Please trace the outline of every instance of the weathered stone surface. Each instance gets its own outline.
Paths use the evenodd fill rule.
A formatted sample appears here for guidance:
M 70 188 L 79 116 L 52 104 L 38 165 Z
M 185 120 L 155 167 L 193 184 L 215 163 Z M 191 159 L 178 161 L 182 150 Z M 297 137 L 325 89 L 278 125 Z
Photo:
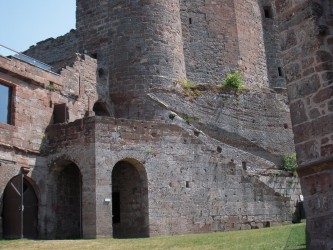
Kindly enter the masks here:
M 305 137 L 316 136 L 315 119 L 325 113 L 328 118 L 328 105 L 312 106 L 315 102 L 329 97 L 324 93 L 319 93 L 315 100 L 313 96 L 321 87 L 317 79 L 325 79 L 326 86 L 330 85 L 329 55 L 322 53 L 294 62 L 295 55 L 309 54 L 317 48 L 318 42 L 305 39 L 314 36 L 315 32 L 307 33 L 300 29 L 286 30 L 286 26 L 276 18 L 276 11 L 287 7 L 282 4 L 272 5 L 272 1 L 236 0 L 201 1 L 173 0 L 143 1 L 97 1 L 77 0 L 77 29 L 60 38 L 46 40 L 30 48 L 26 53 L 49 63 L 58 69 L 59 74 L 48 72 L 18 60 L 0 57 L 0 82 L 13 88 L 12 124 L 0 124 L 0 195 L 12 177 L 18 174 L 21 166 L 30 168 L 29 179 L 36 187 L 40 203 L 38 230 L 41 238 L 93 237 L 146 237 L 150 235 L 173 234 L 246 229 L 289 223 L 300 194 L 299 181 L 288 173 L 279 169 L 283 155 L 293 151 L 292 135 L 286 96 L 284 92 L 285 82 L 284 77 L 295 82 L 290 83 L 291 104 L 303 108 L 295 117 L 301 125 L 310 124 L 311 134 L 297 132 Z M 215 83 L 221 83 L 226 74 L 236 70 L 242 72 L 245 89 L 241 92 L 221 92 Z M 195 98 L 187 96 L 179 85 L 187 80 L 202 83 Z M 296 12 L 296 20 L 288 13 L 288 25 L 299 25 L 303 19 L 312 13 L 303 5 Z M 64 104 L 68 107 L 62 110 L 63 123 L 53 124 L 57 115 L 54 111 L 56 104 Z M 322 154 L 330 154 L 332 138 L 327 134 L 328 141 L 320 145 Z M 282 59 L 277 37 L 281 31 L 286 39 Z M 305 41 L 299 49 L 294 43 Z M 308 75 L 307 82 L 301 80 L 304 75 Z M 307 146 L 302 151 L 313 150 Z
M 208 154 L 207 145 L 177 126 L 147 122 L 95 117 L 84 121 L 83 131 L 87 130 L 85 126 L 95 125 L 95 138 L 93 143 L 96 148 L 96 179 L 105 182 L 105 175 L 117 162 L 128 159 L 135 159 L 143 165 L 148 178 L 150 196 L 149 203 L 149 221 L 150 235 L 168 234 L 238 229 L 244 228 L 248 225 L 261 227 L 268 221 L 275 225 L 291 218 L 290 210 L 293 205 L 285 193 L 288 188 L 283 182 L 278 186 L 279 180 L 261 180 L 243 170 L 241 166 L 237 165 L 216 152 L 212 155 Z M 51 147 L 55 150 L 53 155 L 70 154 L 77 147 L 67 146 L 67 140 L 61 140 L 57 137 L 50 136 Z M 110 216 L 105 213 L 97 214 L 99 236 L 108 235 Z M 108 124 L 116 130 L 109 136 L 100 130 L 103 124 Z M 292 195 L 297 195 L 297 181 L 290 179 L 294 186 L 289 187 Z M 100 190 L 99 197 L 108 197 L 111 193 L 109 188 Z M 97 200 L 95 209 L 103 211 L 107 205 Z M 69 124 L 64 128 L 66 134 L 70 131 L 76 132 L 70 128 L 75 124 Z M 48 134 L 53 130 L 58 130 L 57 125 L 48 128 Z M 276 183 L 275 187 L 267 187 L 265 182 Z M 141 128 L 145 132 L 138 137 L 135 136 Z M 116 187 L 112 184 L 112 193 Z M 107 179 L 110 181 L 110 171 Z M 148 131 L 145 127 L 151 127 Z M 286 181 L 284 177 L 280 178 Z
M 309 249 L 332 249 L 333 243 L 332 227 L 333 223 L 332 215 L 333 211 L 332 188 L 333 175 L 332 168 L 332 141 L 333 137 L 332 102 L 333 97 L 331 87 L 332 79 L 332 60 L 333 56 L 331 47 L 333 27 L 332 22 L 332 1 L 293 1 L 275 0 L 280 25 L 282 53 L 286 69 L 288 93 L 289 97 L 297 157 L 300 165 L 298 172 L 301 178 L 302 191 L 305 197 L 305 207 L 307 215 L 307 227 L 311 240 Z

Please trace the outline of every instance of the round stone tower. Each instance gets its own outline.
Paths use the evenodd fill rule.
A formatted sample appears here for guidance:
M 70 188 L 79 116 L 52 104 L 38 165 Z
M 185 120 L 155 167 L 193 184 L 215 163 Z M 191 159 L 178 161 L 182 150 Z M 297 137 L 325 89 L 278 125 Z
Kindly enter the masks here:
M 78 38 L 81 49 L 98 52 L 97 60 L 103 62 L 108 78 L 109 94 L 114 107 L 114 113 L 116 117 L 139 119 L 154 119 L 159 112 L 159 108 L 147 96 L 148 92 L 154 88 L 171 86 L 175 80 L 181 80 L 186 78 L 180 15 L 179 0 L 138 0 L 128 1 L 123 0 L 99 1 L 91 8 L 88 0 L 78 0 L 77 19 Z M 102 50 L 98 51 L 96 47 L 102 45 Z M 79 15 L 82 10 L 83 16 Z
M 173 80 L 181 79 L 185 79 L 185 67 L 182 40 L 180 15 L 179 0 L 141 0 L 131 1 L 115 0 L 110 2 L 110 14 L 109 16 L 111 20 L 110 37 L 112 41 L 109 60 L 110 80 L 109 84 L 111 100 L 116 104 L 115 116 L 134 118 L 144 118 L 149 119 L 155 113 L 152 109 L 151 103 L 148 104 L 145 94 L 152 88 L 163 86 L 170 86 Z

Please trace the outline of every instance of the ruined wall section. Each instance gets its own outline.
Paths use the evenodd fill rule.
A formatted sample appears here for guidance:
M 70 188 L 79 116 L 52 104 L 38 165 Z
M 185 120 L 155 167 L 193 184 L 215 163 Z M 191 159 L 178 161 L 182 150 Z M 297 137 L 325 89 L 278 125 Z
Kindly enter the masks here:
M 30 151 L 38 154 L 44 137 L 44 132 L 47 126 L 53 123 L 53 110 L 55 104 L 66 103 L 69 110 L 69 121 L 73 121 L 80 118 L 84 117 L 87 111 L 91 111 L 93 105 L 97 98 L 94 90 L 95 82 L 96 61 L 88 57 L 77 56 L 74 66 L 63 69 L 60 75 L 40 69 L 34 66 L 13 58 L 9 59 L 4 57 L 0 57 L 0 82 L 12 88 L 12 110 L 12 124 L 7 124 L 1 123 L 1 142 L 3 146 L 12 147 L 25 151 Z
M 93 103 L 97 100 L 96 94 L 93 90 L 95 85 L 96 60 L 86 57 L 77 56 L 74 67 L 68 67 L 62 70 L 62 74 L 58 75 L 38 68 L 34 66 L 13 58 L 0 57 L 0 82 L 12 88 L 12 124 L 8 124 L 0 123 L 0 189 L 0 193 L 3 193 L 5 187 L 10 179 L 18 174 L 21 167 L 25 167 L 30 168 L 30 176 L 35 173 L 38 179 L 43 179 L 48 173 L 42 172 L 39 176 L 37 168 L 43 170 L 47 169 L 46 160 L 41 154 L 48 139 L 44 131 L 48 125 L 53 123 L 53 110 L 55 104 L 66 103 L 69 110 L 69 121 L 73 121 L 85 116 L 87 111 L 92 110 Z M 38 182 L 41 186 L 46 185 Z
M 301 179 L 302 190 L 305 197 L 305 207 L 307 215 L 307 229 L 310 234 L 311 240 L 310 249 L 331 249 L 333 245 L 333 201 L 332 191 L 333 181 L 332 159 L 333 155 L 333 110 L 332 106 L 333 100 L 332 82 L 333 70 L 332 62 L 333 58 L 333 33 L 332 2 L 327 0 L 317 1 L 306 1 L 296 2 L 276 0 L 275 4 L 279 19 L 280 40 L 286 77 L 296 149 L 299 165 L 298 172 Z
M 235 13 L 233 1 L 223 0 L 214 1 L 190 0 L 181 0 L 181 11 L 182 29 L 187 78 L 191 81 L 199 83 L 220 83 L 228 72 L 237 69 L 239 52 Z
M 291 221 L 292 209 L 289 196 L 285 197 L 266 185 L 257 178 L 248 174 L 241 166 L 226 158 L 213 146 L 204 143 L 196 137 L 178 126 L 164 123 L 95 117 L 91 117 L 63 126 L 61 134 L 67 134 L 62 139 L 55 128 L 50 127 L 56 134 L 48 134 L 53 150 L 49 155 L 50 159 L 63 154 L 71 154 L 72 150 L 77 150 L 70 146 L 73 139 L 74 145 L 78 138 L 95 146 L 96 160 L 95 164 L 96 178 L 96 196 L 94 201 L 96 205 L 96 236 L 101 237 L 111 235 L 113 231 L 110 227 L 112 204 L 104 202 L 104 198 L 111 196 L 112 170 L 116 163 L 125 159 L 134 159 L 144 165 L 148 178 L 149 202 L 149 221 L 150 235 L 165 235 L 246 229 L 277 225 Z M 86 126 L 95 131 L 95 140 L 83 139 L 81 131 L 86 131 Z M 136 204 L 132 204 L 134 210 Z
M 88 119 L 84 120 L 80 119 L 68 124 L 57 124 L 47 127 L 46 133 L 48 140 L 46 145 L 49 155 L 45 161 L 45 165 L 36 167 L 32 173 L 32 176 L 36 181 L 40 189 L 43 193 L 42 206 L 40 208 L 40 219 L 48 223 L 40 223 L 42 238 L 53 239 L 57 237 L 63 238 L 73 226 L 66 224 L 66 214 L 56 210 L 61 206 L 58 199 L 59 193 L 64 193 L 65 187 L 59 186 L 58 179 L 59 172 L 65 167 L 64 162 L 69 161 L 75 164 L 80 169 L 81 185 L 81 221 L 75 221 L 82 225 L 82 238 L 96 238 L 96 189 L 97 183 L 95 171 L 95 162 L 96 158 L 95 145 L 95 124 Z M 63 226 L 57 230 L 59 220 Z
M 37 43 L 36 45 L 30 46 L 30 48 L 22 53 L 40 61 L 50 65 L 57 71 L 64 67 L 69 65 L 70 60 L 77 52 L 77 46 L 76 31 L 72 29 L 70 32 L 62 36 L 55 38 L 50 38 L 43 41 Z

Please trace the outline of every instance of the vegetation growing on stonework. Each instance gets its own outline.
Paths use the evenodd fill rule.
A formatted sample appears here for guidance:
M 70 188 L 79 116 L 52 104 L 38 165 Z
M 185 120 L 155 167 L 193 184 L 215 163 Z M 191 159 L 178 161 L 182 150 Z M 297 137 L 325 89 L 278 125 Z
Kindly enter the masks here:
M 192 120 L 192 117 L 186 114 L 183 116 L 183 118 L 187 124 L 190 124 Z
M 183 120 L 188 124 L 190 125 L 192 122 L 193 121 L 198 121 L 201 119 L 195 116 L 191 116 L 187 114 L 183 114 L 185 115 L 182 115 Z
M 228 73 L 225 80 L 223 82 L 223 86 L 226 87 L 236 89 L 242 89 L 243 85 L 242 77 L 243 77 L 242 73 L 238 72 L 240 71 L 236 71 L 233 73 Z
M 199 96 L 201 94 L 200 87 L 202 87 L 202 85 L 200 84 L 191 82 L 187 80 L 182 80 L 184 81 L 180 81 L 176 82 L 179 83 L 183 89 L 184 90 L 184 94 L 187 96 L 195 98 Z
M 48 84 L 48 89 L 51 91 L 55 91 L 55 84 L 54 83 L 50 81 L 49 86 Z
M 295 155 L 295 153 L 291 153 L 289 154 L 288 154 L 283 157 L 283 161 L 282 166 L 283 170 L 290 171 L 294 172 L 295 173 L 297 165 L 296 153 Z

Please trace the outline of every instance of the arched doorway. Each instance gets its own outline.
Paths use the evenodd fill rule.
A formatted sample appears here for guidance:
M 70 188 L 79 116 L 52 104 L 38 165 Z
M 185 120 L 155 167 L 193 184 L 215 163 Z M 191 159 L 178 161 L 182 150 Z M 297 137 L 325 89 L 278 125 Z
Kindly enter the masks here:
M 82 237 L 82 207 L 81 203 L 82 191 L 82 180 L 81 173 L 78 167 L 75 163 L 65 160 L 67 161 L 58 161 L 54 170 L 56 187 L 55 192 L 55 200 L 53 210 L 55 217 L 55 238 L 60 239 L 76 239 Z
M 149 237 L 149 222 L 148 199 L 148 184 L 146 171 L 143 166 L 138 162 L 130 159 L 118 162 L 114 167 L 112 173 L 112 196 L 113 230 L 113 238 L 128 238 Z
M 36 239 L 38 236 L 38 201 L 36 193 L 33 186 L 33 182 L 28 176 L 17 175 L 10 180 L 7 185 L 4 191 L 3 204 L 3 211 L 2 215 L 3 219 L 3 234 L 4 238 L 9 239 L 21 238 L 22 237 L 32 239 Z M 21 207 L 22 197 L 23 199 L 23 219 L 21 213 Z

